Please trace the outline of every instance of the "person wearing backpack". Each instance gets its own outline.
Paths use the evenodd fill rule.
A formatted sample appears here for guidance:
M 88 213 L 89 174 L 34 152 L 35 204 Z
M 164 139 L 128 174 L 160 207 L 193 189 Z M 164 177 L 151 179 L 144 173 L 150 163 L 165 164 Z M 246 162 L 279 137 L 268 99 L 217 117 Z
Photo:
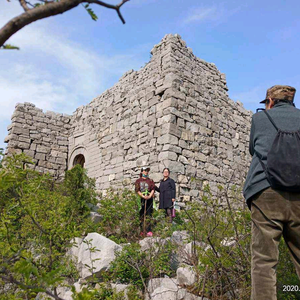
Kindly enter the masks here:
M 278 247 L 282 234 L 290 252 L 297 274 L 300 280 L 300 130 L 300 110 L 295 107 L 294 100 L 296 89 L 290 86 L 276 85 L 267 90 L 266 97 L 261 103 L 265 104 L 266 110 L 255 113 L 252 117 L 250 136 L 249 149 L 252 159 L 243 190 L 244 197 L 251 212 L 252 227 L 251 232 L 251 300 L 277 300 L 276 285 L 276 269 L 279 253 Z

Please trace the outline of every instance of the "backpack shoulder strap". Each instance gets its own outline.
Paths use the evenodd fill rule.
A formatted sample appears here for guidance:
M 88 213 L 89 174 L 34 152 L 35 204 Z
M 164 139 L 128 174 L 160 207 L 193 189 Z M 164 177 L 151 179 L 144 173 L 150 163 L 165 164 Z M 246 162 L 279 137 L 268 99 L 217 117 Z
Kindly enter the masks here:
M 264 112 L 266 114 L 270 121 L 273 125 L 277 131 L 279 130 L 275 123 L 271 117 L 267 112 L 265 109 Z

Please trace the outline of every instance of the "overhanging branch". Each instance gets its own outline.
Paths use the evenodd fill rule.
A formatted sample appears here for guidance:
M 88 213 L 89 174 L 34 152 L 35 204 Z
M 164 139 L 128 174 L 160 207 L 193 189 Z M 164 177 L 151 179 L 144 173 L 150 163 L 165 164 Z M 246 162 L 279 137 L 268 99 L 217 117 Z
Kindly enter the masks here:
M 25 0 L 19 0 L 20 4 L 24 10 L 25 12 L 29 10 L 29 6 L 28 8 L 27 4 Z
M 125 24 L 125 21 L 122 15 L 121 14 L 120 9 L 122 6 L 122 5 L 131 0 L 122 0 L 122 2 L 117 5 L 114 5 L 108 4 L 102 1 L 96 0 L 87 0 L 84 2 L 96 4 L 103 6 L 107 8 L 116 10 L 123 24 Z
M 24 0 L 19 0 L 20 4 L 26 12 L 16 17 L 11 20 L 0 29 L 0 49 L 8 39 L 14 34 L 24 27 L 38 20 L 64 13 L 64 12 L 68 11 L 82 3 L 91 3 L 99 5 L 107 8 L 116 10 L 123 24 L 125 24 L 125 20 L 121 14 L 120 7 L 130 0 L 122 0 L 118 5 L 113 5 L 97 0 L 61 0 L 57 2 L 49 2 L 47 1 L 45 5 L 41 5 L 34 7 L 30 9 L 28 5 L 28 1 Z

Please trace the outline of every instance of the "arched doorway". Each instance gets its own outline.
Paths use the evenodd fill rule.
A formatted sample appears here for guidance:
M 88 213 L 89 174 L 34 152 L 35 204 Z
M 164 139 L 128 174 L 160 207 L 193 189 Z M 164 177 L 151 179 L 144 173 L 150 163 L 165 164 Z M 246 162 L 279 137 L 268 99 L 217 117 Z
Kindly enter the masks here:
M 76 155 L 73 161 L 73 166 L 77 165 L 78 164 L 82 166 L 80 167 L 84 167 L 85 162 L 85 158 L 83 154 L 80 154 Z

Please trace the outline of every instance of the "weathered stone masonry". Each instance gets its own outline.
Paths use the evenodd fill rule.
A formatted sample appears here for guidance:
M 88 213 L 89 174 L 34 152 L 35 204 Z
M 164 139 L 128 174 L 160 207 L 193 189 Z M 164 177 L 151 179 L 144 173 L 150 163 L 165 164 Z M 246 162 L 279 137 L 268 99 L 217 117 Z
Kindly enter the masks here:
M 248 148 L 251 112 L 244 109 L 241 103 L 230 100 L 228 96 L 225 75 L 220 73 L 214 64 L 208 63 L 196 57 L 186 45 L 179 35 L 166 35 L 159 44 L 155 45 L 151 52 L 151 60 L 139 71 L 130 71 L 124 74 L 118 83 L 88 104 L 77 109 L 72 116 L 44 113 L 30 104 L 18 105 L 12 118 L 7 151 L 23 151 L 38 160 L 36 168 L 40 171 L 49 171 L 56 174 L 62 172 L 66 167 L 71 168 L 75 162 L 81 161 L 88 170 L 88 175 L 95 178 L 98 190 L 106 190 L 109 186 L 120 187 L 126 186 L 130 188 L 138 176 L 140 167 L 148 164 L 151 168 L 151 177 L 157 182 L 161 179 L 163 167 L 171 168 L 171 177 L 176 179 L 179 199 L 188 202 L 191 198 L 198 198 L 203 183 L 209 183 L 214 192 L 218 184 L 231 183 L 239 184 L 244 180 L 250 159 Z
M 36 108 L 34 104 L 25 102 L 24 104 L 18 103 L 13 114 L 11 119 L 12 121 L 8 128 L 9 133 L 5 140 L 8 144 L 6 151 L 6 154 L 17 153 L 24 153 L 30 156 L 35 164 L 33 168 L 41 172 L 48 172 L 58 178 L 62 178 L 67 167 L 68 145 L 68 140 L 70 127 L 70 116 L 65 115 L 52 112 L 43 113 L 42 109 Z

